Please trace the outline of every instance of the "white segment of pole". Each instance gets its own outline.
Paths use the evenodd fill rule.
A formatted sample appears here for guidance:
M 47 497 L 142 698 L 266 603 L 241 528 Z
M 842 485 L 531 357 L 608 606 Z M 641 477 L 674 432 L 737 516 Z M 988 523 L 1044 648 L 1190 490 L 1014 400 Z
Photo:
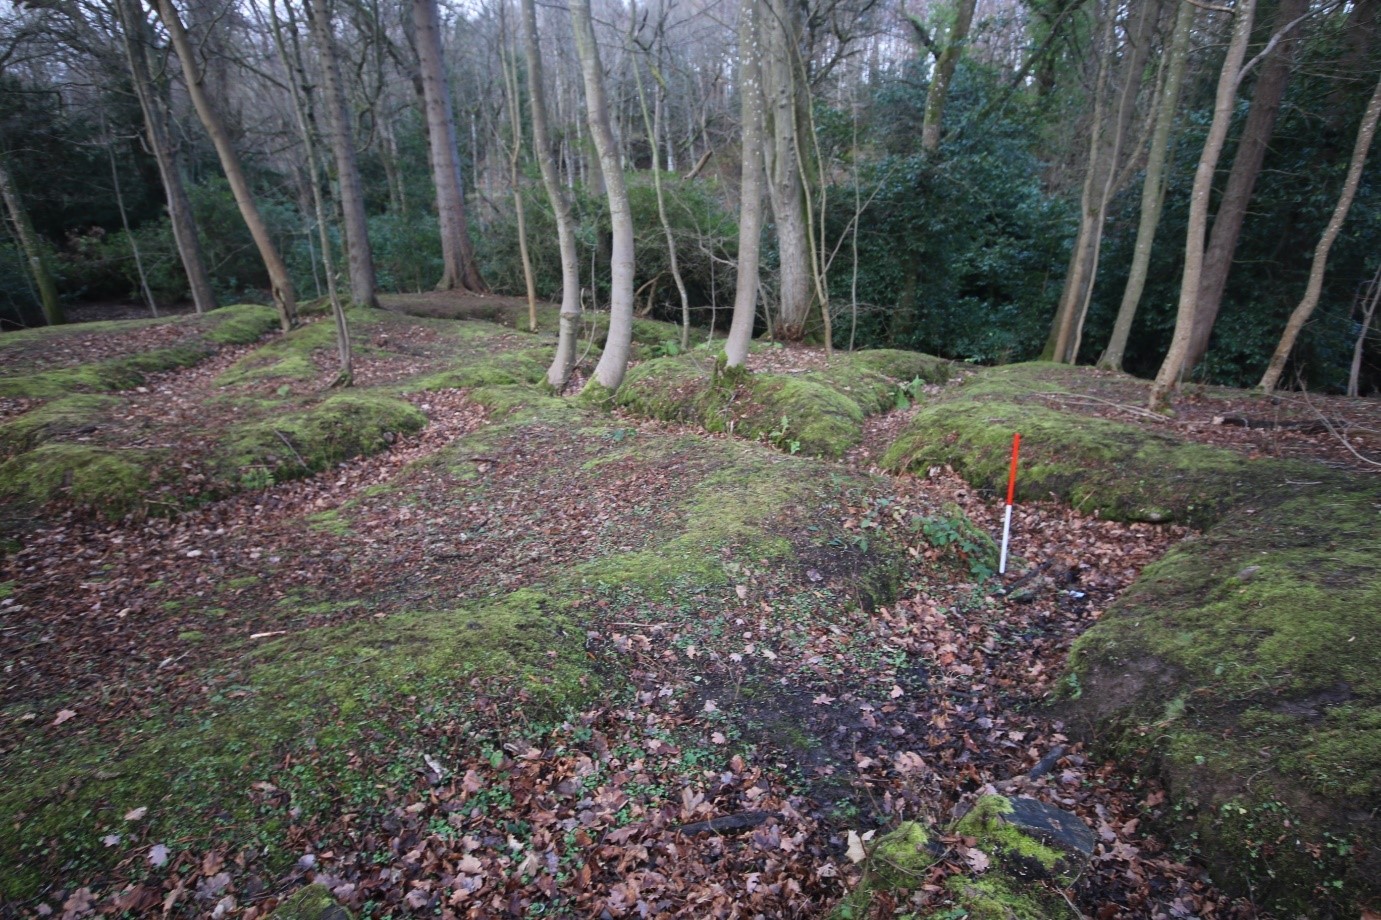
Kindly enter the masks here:
M 1011 523 L 1013 507 L 1011 504 L 1006 504 L 1005 511 L 999 569 L 999 574 L 1005 574 L 1007 562 Z

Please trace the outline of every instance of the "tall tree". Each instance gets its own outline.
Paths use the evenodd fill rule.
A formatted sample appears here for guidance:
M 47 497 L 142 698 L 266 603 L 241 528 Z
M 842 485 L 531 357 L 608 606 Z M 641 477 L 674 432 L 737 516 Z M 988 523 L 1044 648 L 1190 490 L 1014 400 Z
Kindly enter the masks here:
M 311 23 L 318 55 L 326 110 L 329 142 L 334 159 L 342 213 L 352 302 L 360 307 L 378 307 L 376 276 L 368 230 L 363 187 L 359 170 L 349 105 L 341 72 L 335 35 L 327 0 L 304 0 Z
M 297 305 L 291 278 L 256 204 L 253 194 L 225 125 L 205 91 L 197 55 L 179 14 L 172 0 L 157 0 L 157 12 L 169 34 L 175 52 L 180 62 L 193 105 L 216 150 L 225 175 L 242 217 L 252 237 L 269 277 L 273 301 L 278 311 L 281 326 L 286 332 L 297 324 Z
M 1128 279 L 1109 342 L 1098 362 L 1098 367 L 1120 371 L 1133 322 L 1145 287 L 1155 237 L 1160 221 L 1167 182 L 1166 164 L 1170 138 L 1176 117 L 1188 56 L 1189 42 L 1196 8 L 1190 0 L 1176 0 L 1177 6 L 1166 66 L 1166 73 L 1156 105 L 1155 118 L 1143 182 L 1139 222 Z
M 424 103 L 443 254 L 443 275 L 437 286 L 438 291 L 460 288 L 476 292 L 488 290 L 479 272 L 468 228 L 453 107 L 443 61 L 437 0 L 411 0 L 418 59 L 418 78 Z
M 508 110 L 510 135 L 509 150 L 509 177 L 516 218 L 518 242 L 528 304 L 529 332 L 536 332 L 538 327 L 536 286 L 528 242 L 523 191 L 521 180 L 522 127 L 518 72 L 513 50 L 510 46 L 507 25 L 507 0 L 499 6 L 501 30 L 500 56 L 505 102 Z
M 926 95 L 920 148 L 930 154 L 938 150 L 942 134 L 944 112 L 947 104 L 950 84 L 968 38 L 976 7 L 976 0 L 957 0 L 952 10 L 945 9 L 943 15 L 946 22 L 932 34 L 924 19 L 912 14 L 907 15 L 916 39 L 934 58 L 934 65 Z
M 1236 250 L 1258 177 L 1261 171 L 1293 67 L 1299 21 L 1308 12 L 1309 0 L 1279 0 L 1271 36 L 1253 89 L 1250 107 L 1224 191 L 1214 217 L 1198 291 L 1194 324 L 1185 360 L 1184 373 L 1192 372 L 1207 351 L 1212 330 L 1219 312 Z
M 727 367 L 739 367 L 744 364 L 750 346 L 755 319 L 759 284 L 759 262 L 763 216 L 763 195 L 764 167 L 762 144 L 763 122 L 763 99 L 759 34 L 760 0 L 741 0 L 739 17 L 739 90 L 741 117 L 741 168 L 738 250 L 735 297 L 731 325 L 725 349 Z
M 529 104 L 534 150 L 546 193 L 555 216 L 562 276 L 562 293 L 557 351 L 547 376 L 548 384 L 558 392 L 563 389 L 572 371 L 581 317 L 581 305 L 579 283 L 579 261 L 575 237 L 575 227 L 570 200 L 560 181 L 548 121 L 542 58 L 539 47 L 535 0 L 520 0 L 524 49 L 528 72 Z
M 1128 10 L 1129 22 L 1117 30 L 1117 6 L 1098 7 L 1103 15 L 1099 71 L 1095 95 L 1087 168 L 1082 192 L 1080 223 L 1057 311 L 1043 358 L 1067 364 L 1077 361 L 1083 326 L 1095 286 L 1108 206 L 1124 177 L 1122 171 L 1130 144 L 1133 116 L 1160 9 L 1159 0 L 1145 0 Z M 1126 34 L 1126 48 L 1118 55 L 1115 35 Z
M 1182 275 L 1175 327 L 1170 347 L 1150 391 L 1149 405 L 1154 410 L 1159 410 L 1167 404 L 1169 392 L 1178 386 L 1192 333 L 1198 289 L 1201 281 L 1212 181 L 1228 132 L 1238 87 L 1244 74 L 1243 66 L 1252 26 L 1256 0 L 1238 0 L 1232 14 L 1234 18 L 1230 39 L 1218 80 L 1211 123 L 1195 173 L 1186 228 L 1185 260 Z
M 570 7 L 575 44 L 581 67 L 587 100 L 586 117 L 599 160 L 604 182 L 612 229 L 610 313 L 609 329 L 604 349 L 587 389 L 598 387 L 609 393 L 617 391 L 626 372 L 631 342 L 633 317 L 634 237 L 631 209 L 618 151 L 611 126 L 598 45 L 593 30 L 589 0 L 572 0 Z
M 143 115 L 148 146 L 156 161 L 164 193 L 174 242 L 185 274 L 196 312 L 200 313 L 216 308 L 216 300 L 208 273 L 196 223 L 169 128 L 169 107 L 166 82 L 155 82 L 149 58 L 152 35 L 140 0 L 114 0 L 115 10 L 121 25 L 121 39 L 134 90 Z
M 34 231 L 32 223 L 15 186 L 4 157 L 0 154 L 0 194 L 13 226 L 30 273 L 38 290 L 40 302 L 45 320 L 50 326 L 65 323 L 65 316 L 42 244 Z
M 1300 332 L 1319 302 L 1326 265 L 1329 253 L 1340 232 L 1357 192 L 1362 174 L 1381 114 L 1381 79 L 1379 79 L 1362 118 L 1345 181 L 1333 213 L 1315 250 L 1305 294 L 1291 315 L 1259 385 L 1266 392 L 1272 391 L 1277 385 Z
M 778 309 L 774 330 L 777 336 L 792 341 L 803 337 L 812 304 L 811 245 L 802 158 L 805 152 L 800 135 L 811 96 L 801 55 L 804 6 L 791 0 L 765 0 L 767 7 L 760 27 L 764 52 L 761 66 L 766 99 L 764 140 L 767 183 L 774 220 L 778 254 Z

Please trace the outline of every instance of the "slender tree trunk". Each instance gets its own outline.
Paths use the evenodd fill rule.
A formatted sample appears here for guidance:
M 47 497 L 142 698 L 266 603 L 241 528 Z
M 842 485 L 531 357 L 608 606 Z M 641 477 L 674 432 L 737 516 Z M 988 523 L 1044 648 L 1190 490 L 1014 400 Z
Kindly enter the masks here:
M 140 251 L 137 242 L 131 230 L 126 209 L 114 151 L 114 139 L 107 134 L 106 147 L 111 174 L 113 191 L 122 227 L 129 245 L 135 265 L 140 291 L 153 317 L 159 317 L 157 305 L 149 286 Z M 105 127 L 103 118 L 103 132 L 109 131 Z
M 356 306 L 377 308 L 377 282 L 369 237 L 362 182 L 358 166 L 349 107 L 341 74 L 334 32 L 326 0 L 314 0 L 307 5 L 317 45 L 329 132 L 329 142 L 334 158 L 339 189 L 352 301 Z
M 1361 371 L 1367 337 L 1381 297 L 1381 267 L 1377 268 L 1362 297 L 1363 307 L 1359 333 L 1355 342 L 1350 369 L 1347 393 L 1348 397 L 1358 397 Z
M 1256 182 L 1260 173 L 1292 70 L 1297 30 L 1284 34 L 1271 52 L 1263 60 L 1253 91 L 1251 104 L 1223 194 L 1213 220 L 1200 283 L 1193 330 L 1185 359 L 1184 374 L 1191 373 L 1204 357 L 1221 305 L 1233 260 Z M 1283 34 L 1308 8 L 1308 0 L 1280 0 L 1275 13 L 1274 32 Z
M 741 181 L 736 290 L 731 325 L 725 348 L 727 368 L 740 367 L 744 364 L 750 346 L 755 319 L 759 281 L 759 263 L 763 214 L 763 94 L 760 51 L 759 0 L 740 0 L 739 42 L 741 125 Z
M 599 51 L 591 21 L 590 0 L 572 0 L 570 6 L 574 37 L 585 84 L 588 124 L 598 156 L 610 211 L 612 234 L 610 312 L 609 330 L 604 349 L 587 389 L 597 386 L 611 393 L 617 391 L 623 380 L 629 358 L 633 323 L 634 232 L 628 195 L 610 122 Z
M 1166 187 L 1166 164 L 1170 137 L 1175 120 L 1187 62 L 1189 42 L 1196 8 L 1187 0 L 1177 0 L 1178 4 L 1170 45 L 1166 79 L 1159 98 L 1143 184 L 1140 217 L 1129 276 L 1110 340 L 1098 363 L 1100 368 L 1121 371 L 1130 331 L 1145 287 L 1154 241 L 1161 215 Z
M 460 288 L 485 293 L 488 289 L 479 273 L 467 223 L 452 101 L 444 71 L 437 0 L 411 0 L 433 176 L 435 186 L 443 256 L 443 275 L 437 286 L 438 291 Z
M 315 137 L 312 131 L 312 118 L 309 83 L 304 70 L 295 21 L 289 20 L 294 54 L 290 61 L 275 0 L 270 0 L 269 8 L 275 45 L 284 69 L 290 76 L 290 94 L 299 133 L 306 156 L 306 179 L 315 216 L 329 298 L 336 327 L 338 356 L 340 370 L 333 386 L 349 387 L 353 382 L 353 359 L 348 323 L 338 289 L 325 208 L 321 192 Z M 285 0 L 285 9 L 291 13 L 289 2 Z
M 1300 332 L 1319 302 L 1328 256 L 1332 246 L 1340 232 L 1355 197 L 1381 112 L 1381 79 L 1378 82 L 1361 121 L 1348 172 L 1338 202 L 1327 226 L 1315 250 L 1305 294 L 1289 319 L 1283 334 L 1259 385 L 1266 393 L 1275 389 Z
M 581 307 L 579 283 L 579 259 L 575 238 L 575 228 L 570 201 L 560 181 L 549 132 L 542 58 L 539 50 L 535 0 L 521 0 L 522 29 L 528 73 L 529 101 L 534 150 L 547 196 L 555 215 L 562 274 L 562 297 L 557 351 L 547 376 L 548 383 L 557 393 L 563 389 L 572 371 L 581 319 Z
M 121 21 L 122 42 L 131 76 L 131 80 L 143 114 L 149 147 L 154 156 L 164 190 L 173 237 L 188 284 L 197 314 L 216 308 L 217 303 L 207 270 L 192 209 L 168 130 L 166 97 L 152 77 L 148 59 L 148 29 L 141 4 L 132 0 L 116 0 L 116 11 Z
M 1080 227 L 1045 357 L 1060 363 L 1076 363 L 1082 329 L 1095 284 L 1107 210 L 1116 189 L 1122 159 L 1160 5 L 1146 0 L 1127 30 L 1128 47 L 1119 66 L 1114 63 L 1115 7 L 1108 10 L 1103 39 L 1103 58 L 1095 100 L 1088 168 L 1082 194 Z M 1106 117 L 1103 110 L 1116 85 L 1120 86 L 1112 119 Z
M 167 30 L 185 76 L 189 96 L 216 150 L 224 172 L 243 219 L 253 239 L 269 276 L 273 300 L 278 311 L 282 328 L 286 331 L 297 325 L 297 306 L 291 278 L 254 200 L 248 180 L 243 171 L 225 126 L 206 94 L 196 64 L 196 53 L 172 0 L 157 0 L 157 11 Z
M 509 178 L 515 211 L 519 249 L 528 303 L 528 320 L 530 333 L 538 329 L 537 300 L 534 274 L 528 244 L 520 165 L 522 146 L 522 133 L 521 106 L 517 68 L 509 41 L 505 1 L 500 7 L 500 62 L 504 86 L 504 95 L 508 110 L 511 138 L 508 153 Z
M 938 51 L 933 75 L 927 92 L 922 129 L 921 147 L 924 152 L 932 153 L 938 150 L 942 134 L 943 118 L 948 96 L 949 87 L 969 34 L 976 6 L 976 0 L 957 0 L 955 11 L 955 19 L 943 48 Z M 913 26 L 920 27 L 920 23 L 913 20 Z
M 645 129 L 648 135 L 651 154 L 654 189 L 660 222 L 668 251 L 669 267 L 680 297 L 682 320 L 680 345 L 683 350 L 689 347 L 690 310 L 688 293 L 680 270 L 674 233 L 666 211 L 662 179 L 658 138 L 661 129 L 662 101 L 663 88 L 660 75 L 654 73 L 655 86 L 654 113 L 649 113 L 639 64 L 635 55 L 631 63 L 633 71 L 637 98 Z M 636 0 L 630 0 L 630 32 L 637 26 L 637 9 Z M 630 56 L 634 52 L 630 41 Z
M 39 240 L 16 189 L 4 158 L 0 155 L 0 195 L 8 212 L 38 292 L 44 318 L 48 325 L 59 325 L 66 322 L 64 313 L 48 263 Z
M 762 67 L 764 87 L 768 101 L 767 124 L 764 141 L 767 152 L 767 184 L 775 222 L 779 263 L 777 335 L 789 341 L 803 338 L 812 302 L 810 229 L 799 154 L 797 108 L 801 103 L 800 95 L 809 91 L 800 85 L 798 62 L 800 41 L 797 8 L 787 0 L 770 0 L 771 8 L 762 28 L 763 44 L 767 50 Z
M 1213 178 L 1226 138 L 1241 77 L 1255 9 L 1255 0 L 1238 0 L 1234 13 L 1235 20 L 1216 91 L 1212 120 L 1198 164 L 1192 189 L 1186 232 L 1186 252 L 1175 328 L 1171 344 L 1150 392 L 1149 404 L 1154 411 L 1167 405 L 1169 391 L 1178 386 L 1192 332 L 1198 288 L 1201 281 L 1209 206 Z

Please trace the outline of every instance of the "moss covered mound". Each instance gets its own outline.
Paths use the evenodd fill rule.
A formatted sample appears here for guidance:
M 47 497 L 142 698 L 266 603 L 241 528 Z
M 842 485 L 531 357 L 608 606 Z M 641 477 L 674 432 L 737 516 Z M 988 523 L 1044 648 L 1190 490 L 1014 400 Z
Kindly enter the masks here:
M 0 499 L 21 506 L 40 506 L 61 498 L 92 509 L 111 518 L 117 518 L 142 507 L 152 484 L 151 470 L 157 460 L 154 452 L 125 450 L 119 451 L 74 444 L 47 444 L 0 463 Z
M 400 399 L 366 391 L 335 395 L 307 410 L 279 417 L 250 422 L 231 431 L 219 448 L 219 464 L 229 476 L 249 477 L 256 482 L 266 472 L 275 481 L 317 472 L 348 458 L 376 452 L 386 446 L 397 434 L 416 432 L 426 425 L 426 416 L 413 405 Z
M 72 393 L 126 390 L 144 384 L 147 374 L 195 365 L 222 346 L 250 344 L 279 326 L 273 309 L 257 305 L 229 306 L 198 316 L 150 320 L 118 321 L 40 328 L 8 334 L 0 342 L 0 396 L 48 399 Z M 130 353 L 94 362 L 66 365 L 62 361 L 64 340 L 97 335 L 110 338 L 109 349 Z M 170 330 L 166 345 L 147 350 L 141 350 L 152 330 Z
M 1375 551 L 1381 531 L 1381 484 L 1359 480 L 1343 484 L 1298 485 L 1244 504 L 1202 537 L 1176 548 L 1144 575 L 1076 646 L 1069 688 L 1072 709 L 1129 760 L 1151 759 L 1179 805 L 1182 835 L 1197 834 L 1223 882 L 1255 894 L 1256 904 L 1290 915 L 1299 912 L 1356 915 L 1356 903 L 1381 896 L 1381 690 L 1376 650 L 1381 644 L 1381 560 Z
M 684 354 L 646 361 L 631 370 L 617 396 L 617 404 L 640 415 L 670 421 L 693 422 L 712 432 L 726 431 L 748 439 L 763 440 L 789 452 L 836 459 L 861 441 L 864 418 L 895 406 L 900 388 L 918 380 L 938 383 L 948 378 L 949 363 L 925 355 L 899 351 L 874 351 L 839 355 L 824 369 L 795 374 L 723 372 L 713 353 L 703 348 Z
M 1022 433 L 1021 467 L 1016 490 L 1019 500 L 1060 499 L 1081 510 L 1115 520 L 1186 523 L 1195 526 L 1208 526 L 1247 497 L 1289 487 L 1289 481 L 1317 479 L 1322 471 L 1303 464 L 1270 460 L 1252 460 L 1232 451 L 1189 443 L 1178 437 L 1128 424 L 1059 411 L 1021 399 L 1034 393 L 1059 391 L 1062 375 L 1041 365 L 986 370 L 945 396 L 927 403 L 883 457 L 883 467 L 896 471 L 923 471 L 931 466 L 948 465 L 974 485 L 996 492 L 1005 489 L 1014 431 Z
M 74 395 L 51 401 L 0 425 L 0 455 L 11 455 L 32 449 L 47 441 L 73 437 L 96 428 L 106 413 L 120 402 L 117 398 L 95 395 Z

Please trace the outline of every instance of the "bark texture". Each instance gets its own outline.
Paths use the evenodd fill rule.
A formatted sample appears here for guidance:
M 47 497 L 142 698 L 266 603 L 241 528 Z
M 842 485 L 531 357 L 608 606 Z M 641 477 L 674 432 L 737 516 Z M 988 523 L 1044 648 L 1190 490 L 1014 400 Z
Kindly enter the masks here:
M 626 372 L 631 342 L 633 317 L 634 241 L 632 218 L 626 186 L 610 121 L 599 51 L 592 26 L 589 0 L 571 0 L 572 27 L 586 91 L 588 124 L 601 166 L 612 226 L 610 312 L 609 330 L 604 349 L 588 388 L 597 385 L 610 393 L 617 391 Z
M 291 278 L 256 204 L 225 125 L 204 90 L 202 76 L 197 67 L 198 58 L 172 0 L 157 0 L 157 11 L 168 33 L 184 74 L 189 96 L 214 146 L 236 203 L 268 273 L 273 301 L 278 311 L 282 328 L 286 331 L 297 325 L 297 306 Z
M 920 22 L 913 19 L 913 27 L 918 30 L 923 41 L 935 55 L 935 67 L 927 92 L 923 120 L 921 144 L 922 150 L 932 153 L 938 150 L 942 135 L 943 117 L 947 102 L 949 87 L 970 31 L 976 6 L 976 0 L 958 0 L 955 9 L 955 18 L 943 47 L 937 49 Z
M 1194 325 L 1185 360 L 1184 373 L 1192 372 L 1204 357 L 1222 302 L 1233 260 L 1257 180 L 1262 168 L 1291 73 L 1299 30 L 1289 28 L 1308 8 L 1308 0 L 1280 0 L 1274 19 L 1273 32 L 1282 36 L 1261 63 L 1247 117 L 1223 194 L 1213 220 L 1198 293 Z
M 581 305 L 579 283 L 579 262 L 571 204 L 565 188 L 561 184 L 549 130 L 542 59 L 539 47 L 535 0 L 522 0 L 521 14 L 524 49 L 528 71 L 529 103 L 534 150 L 547 196 L 555 216 L 562 273 L 562 294 L 557 352 L 547 375 L 548 383 L 557 392 L 563 389 L 573 369 L 577 338 L 581 321 Z
M 157 166 L 164 191 L 171 229 L 196 312 L 201 313 L 215 308 L 217 303 L 207 270 L 196 223 L 177 159 L 169 128 L 166 89 L 154 80 L 148 57 L 150 34 L 142 5 L 134 0 L 117 0 L 116 11 L 121 20 L 122 43 L 136 96 L 144 119 L 146 137 Z
M 1186 251 L 1174 333 L 1170 347 L 1151 389 L 1149 402 L 1152 410 L 1159 410 L 1166 404 L 1169 392 L 1178 385 L 1192 332 L 1198 288 L 1201 280 L 1212 181 L 1228 132 L 1253 21 L 1256 0 L 1239 0 L 1235 8 L 1232 34 L 1217 84 L 1212 120 L 1198 164 L 1192 189 L 1186 232 Z
M 37 288 L 44 317 L 48 325 L 57 325 L 65 323 L 64 313 L 48 263 L 28 215 L 18 194 L 4 159 L 0 156 L 0 195 L 8 212 L 30 272 Z
M 799 138 L 800 106 L 810 104 L 800 64 L 800 8 L 787 0 L 768 0 L 770 6 L 761 24 L 762 44 L 766 52 L 761 65 L 767 104 L 764 142 L 767 154 L 766 172 L 777 240 L 779 261 L 778 304 L 775 334 L 786 340 L 802 339 L 812 304 L 811 256 L 808 221 Z
M 377 285 L 365 209 L 363 187 L 358 166 L 349 107 L 341 74 L 334 32 L 326 0 L 315 0 L 308 5 L 319 58 L 329 133 L 329 142 L 335 162 L 342 214 L 352 302 L 357 306 L 378 308 Z
M 1340 232 L 1356 194 L 1381 113 L 1381 80 L 1378 81 L 1361 121 L 1348 172 L 1338 201 L 1315 251 L 1305 294 L 1289 318 L 1285 330 L 1260 383 L 1260 388 L 1269 393 L 1277 386 L 1291 352 L 1304 325 L 1318 305 L 1329 253 Z
M 1144 178 L 1138 228 L 1128 279 L 1109 342 L 1098 362 L 1098 367 L 1120 371 L 1133 322 L 1143 294 L 1155 237 L 1161 217 L 1166 185 L 1166 164 L 1170 138 L 1176 117 L 1185 72 L 1195 7 L 1185 0 L 1178 0 L 1166 67 L 1166 76 L 1159 96 Z
M 453 108 L 443 63 L 437 0 L 411 0 L 419 67 L 418 75 L 424 104 L 443 255 L 443 275 L 437 286 L 438 291 L 460 288 L 485 293 L 488 289 L 478 271 L 467 221 Z
M 763 110 L 761 63 L 759 57 L 759 0 L 740 0 L 739 38 L 741 130 L 741 178 L 736 290 L 730 330 L 726 344 L 726 367 L 743 367 L 750 346 L 756 314 L 763 208 L 764 163 L 762 154 Z

